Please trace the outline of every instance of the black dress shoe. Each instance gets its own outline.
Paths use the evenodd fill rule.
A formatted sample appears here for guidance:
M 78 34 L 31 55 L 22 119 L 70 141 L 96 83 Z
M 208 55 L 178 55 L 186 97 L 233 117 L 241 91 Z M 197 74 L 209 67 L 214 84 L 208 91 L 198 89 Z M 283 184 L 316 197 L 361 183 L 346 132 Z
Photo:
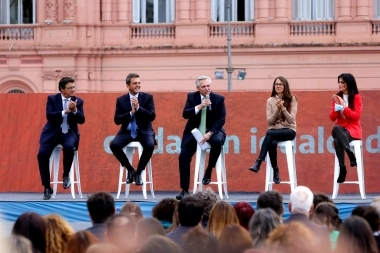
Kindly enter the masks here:
M 182 190 L 180 194 L 175 197 L 177 198 L 175 199 L 180 200 L 186 196 L 190 195 L 189 194 L 188 190 Z
M 274 168 L 273 171 L 273 182 L 276 184 L 280 184 L 281 180 L 280 178 L 279 171 L 278 167 L 276 168 Z
M 346 166 L 342 166 L 341 168 L 340 166 L 340 171 L 339 176 L 337 180 L 337 183 L 341 183 L 345 182 L 346 175 L 347 173 Z
M 260 166 L 262 162 L 262 160 L 257 159 L 254 164 L 255 165 L 252 165 L 249 169 L 249 170 L 254 172 L 257 173 L 258 173 L 259 169 L 260 171 Z
M 203 180 L 202 178 L 202 183 L 203 185 L 207 185 L 210 184 L 211 180 L 211 177 L 207 176 L 209 175 L 204 175 Z
M 63 187 L 64 189 L 68 189 L 71 185 L 71 183 L 69 177 L 63 177 Z
M 127 175 L 126 184 L 130 184 L 134 182 L 134 178 L 135 172 L 134 170 L 128 170 Z
M 53 194 L 53 190 L 50 188 L 45 188 L 44 193 L 43 200 L 49 200 L 51 198 L 51 194 Z
M 141 173 L 137 173 L 137 171 L 134 176 L 136 186 L 137 185 L 143 185 L 143 182 L 141 178 Z

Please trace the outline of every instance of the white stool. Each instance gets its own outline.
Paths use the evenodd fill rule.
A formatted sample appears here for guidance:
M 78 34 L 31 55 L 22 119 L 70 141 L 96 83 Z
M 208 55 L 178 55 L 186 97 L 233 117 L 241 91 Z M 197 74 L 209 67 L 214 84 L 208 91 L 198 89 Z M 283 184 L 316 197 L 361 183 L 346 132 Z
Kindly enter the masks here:
M 54 149 L 50 157 L 50 165 L 49 167 L 50 175 L 53 179 L 54 180 L 50 183 L 53 184 L 53 193 L 52 198 L 55 198 L 57 190 L 57 184 L 63 184 L 63 181 L 58 181 L 59 168 L 60 156 L 60 152 L 62 149 L 62 145 L 58 144 Z M 82 196 L 80 179 L 79 162 L 78 153 L 77 149 L 74 153 L 74 155 L 73 162 L 70 171 L 69 176 L 71 184 L 70 189 L 71 187 L 71 194 L 73 198 L 74 200 L 75 198 L 75 193 L 74 184 L 77 184 L 77 188 L 80 198 L 82 198 Z M 54 168 L 53 171 L 54 174 L 52 174 L 52 168 Z M 75 171 L 75 179 L 74 176 L 74 169 Z
M 363 154 L 362 141 L 360 140 L 354 140 L 350 142 L 350 147 L 352 150 L 352 147 L 355 154 L 356 159 L 357 163 L 357 167 L 358 181 L 346 181 L 341 184 L 358 184 L 360 192 L 362 199 L 366 198 L 365 192 L 364 175 L 364 169 Z M 337 183 L 337 180 L 340 172 L 339 163 L 337 156 L 335 154 L 334 176 L 333 190 L 332 199 L 335 199 L 338 193 L 339 187 L 339 183 Z M 349 170 L 349 168 L 346 169 Z
M 227 185 L 226 174 L 225 158 L 224 151 L 224 147 L 222 146 L 221 152 L 216 164 L 216 167 L 217 181 L 213 181 L 209 183 L 212 184 L 217 184 L 218 186 L 218 190 L 220 198 L 221 199 L 223 199 L 222 185 L 226 199 L 228 199 Z M 203 187 L 202 180 L 204 175 L 204 171 L 206 154 L 206 150 L 202 150 L 199 145 L 197 145 L 196 158 L 195 168 L 194 181 L 193 194 L 195 193 L 197 189 L 197 185 L 199 185 L 198 190 L 202 192 L 202 185 Z
M 150 189 L 152 197 L 155 198 L 154 192 L 153 189 L 153 182 L 152 171 L 151 158 L 147 164 L 147 168 L 141 172 L 141 177 L 143 182 L 142 189 L 144 199 L 147 199 L 147 195 L 146 191 L 147 187 L 147 184 L 150 184 Z M 124 153 L 126 154 L 130 163 L 132 164 L 134 150 L 137 149 L 138 151 L 139 158 L 140 158 L 143 151 L 143 148 L 140 142 L 131 142 L 123 148 Z M 118 191 L 116 199 L 119 199 L 120 194 L 121 190 L 122 184 L 125 184 L 126 186 L 125 194 L 125 198 L 127 198 L 129 194 L 130 184 L 126 184 L 127 175 L 127 171 L 120 163 L 119 182 L 118 187 Z M 148 172 L 149 181 L 146 180 L 146 169 Z M 125 169 L 126 171 L 125 180 L 123 180 L 123 175 Z
M 289 177 L 289 181 L 281 181 L 282 184 L 290 184 L 291 191 L 293 191 L 293 189 L 297 187 L 296 167 L 295 158 L 295 153 L 294 140 L 290 141 L 278 142 L 278 147 L 283 148 L 285 148 Z M 266 160 L 266 172 L 265 191 L 272 190 L 272 187 L 274 183 L 273 180 L 273 168 L 271 162 L 270 163 L 269 153 L 267 153 Z

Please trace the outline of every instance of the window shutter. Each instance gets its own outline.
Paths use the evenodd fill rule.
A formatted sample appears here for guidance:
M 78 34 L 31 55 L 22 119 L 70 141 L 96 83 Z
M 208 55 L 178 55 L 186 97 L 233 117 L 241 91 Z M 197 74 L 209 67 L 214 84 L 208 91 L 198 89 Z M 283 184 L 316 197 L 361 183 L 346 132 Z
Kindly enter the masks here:
M 293 14 L 293 20 L 299 20 L 299 0 L 293 0 L 292 10 Z
M 7 0 L 0 0 L 0 24 L 7 24 L 8 22 L 8 15 Z
M 217 22 L 217 1 L 219 0 L 211 0 L 211 21 L 213 22 Z
M 174 23 L 175 21 L 175 0 L 169 0 L 168 3 L 170 6 L 169 10 L 171 10 L 168 12 L 170 16 L 169 22 L 171 23 Z
M 374 9 L 375 13 L 374 15 L 375 19 L 380 19 L 380 0 L 375 0 L 375 7 Z
M 140 23 L 140 0 L 133 0 L 133 5 L 132 9 L 133 7 L 132 13 L 133 11 L 132 15 L 133 23 Z
M 217 8 L 218 12 L 218 19 L 216 19 L 220 22 L 222 22 L 226 21 L 225 14 L 225 9 L 226 11 L 225 1 L 223 0 L 218 0 L 218 4 Z
M 311 20 L 311 0 L 299 0 L 300 12 L 300 20 Z
M 323 20 L 325 16 L 326 12 L 325 11 L 326 9 L 324 5 L 325 5 L 326 0 L 314 0 L 312 4 L 313 4 L 313 15 L 312 19 L 315 20 Z
M 326 18 L 328 20 L 334 20 L 335 14 L 335 1 L 333 0 L 326 0 L 326 13 L 327 11 Z
M 225 0 L 226 4 L 225 6 L 227 7 L 229 3 L 228 2 L 230 1 L 231 6 L 229 7 L 231 7 L 230 12 L 231 10 L 230 15 L 230 21 L 237 21 L 237 0 L 229 0 Z M 225 21 L 227 21 L 227 15 L 225 18 Z

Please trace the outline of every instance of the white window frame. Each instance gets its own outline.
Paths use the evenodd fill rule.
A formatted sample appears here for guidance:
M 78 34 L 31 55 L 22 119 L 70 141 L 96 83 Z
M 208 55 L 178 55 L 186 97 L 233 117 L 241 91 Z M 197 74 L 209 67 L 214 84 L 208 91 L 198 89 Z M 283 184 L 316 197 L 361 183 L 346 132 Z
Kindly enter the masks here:
M 224 14 L 226 13 L 225 6 L 227 6 L 228 2 L 229 1 L 231 1 L 231 17 L 230 21 L 235 22 L 237 21 L 237 0 L 215 0 L 211 0 L 211 21 L 214 22 L 228 22 L 227 18 L 229 18 Z M 254 19 L 254 4 L 255 0 L 244 0 L 245 2 L 245 10 L 244 8 L 245 16 L 245 21 L 253 21 Z
M 380 0 L 374 0 L 374 19 L 380 19 Z
M 16 24 L 24 24 L 23 21 L 23 1 L 21 0 L 0 0 L 0 24 L 11 24 L 10 19 L 11 17 L 10 12 L 11 12 L 10 5 L 12 1 L 16 1 L 18 4 L 17 15 L 17 19 L 18 19 Z M 32 12 L 33 12 L 32 24 L 36 24 L 36 0 L 29 0 L 33 3 L 33 8 Z
M 133 0 L 133 23 L 146 23 L 146 0 Z M 166 2 L 166 22 L 160 22 L 163 23 L 174 23 L 175 19 L 175 0 L 165 0 Z M 153 0 L 154 12 L 154 19 L 153 23 L 159 23 L 158 6 L 159 0 Z
M 303 21 L 308 20 L 334 20 L 335 8 L 335 0 L 293 0 L 293 20 L 299 20 Z

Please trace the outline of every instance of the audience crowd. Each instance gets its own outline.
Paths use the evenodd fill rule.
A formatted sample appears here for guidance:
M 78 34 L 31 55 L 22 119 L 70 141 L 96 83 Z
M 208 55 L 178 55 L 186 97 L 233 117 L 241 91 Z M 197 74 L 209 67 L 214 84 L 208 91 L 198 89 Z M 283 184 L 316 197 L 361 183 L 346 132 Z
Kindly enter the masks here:
M 218 200 L 217 195 L 209 189 L 186 196 L 179 201 L 173 198 L 163 198 L 152 210 L 152 217 L 144 217 L 140 207 L 137 203 L 127 202 L 117 214 L 114 199 L 109 193 L 99 192 L 92 194 L 87 201 L 87 207 L 92 226 L 85 230 L 75 232 L 68 221 L 59 215 L 53 214 L 42 217 L 36 213 L 27 212 L 19 216 L 14 224 L 11 235 L 2 233 L 0 240 L 0 253 L 7 253 L 204 253 L 330 253 L 379 253 L 380 245 L 380 197 L 375 197 L 370 206 L 357 206 L 349 217 L 343 221 L 339 216 L 339 211 L 332 200 L 324 194 L 312 193 L 310 189 L 304 186 L 298 186 L 291 192 L 288 205 L 290 217 L 283 220 L 284 207 L 282 195 L 276 191 L 265 191 L 258 196 L 256 211 L 248 202 L 239 202 L 232 205 L 224 200 Z

